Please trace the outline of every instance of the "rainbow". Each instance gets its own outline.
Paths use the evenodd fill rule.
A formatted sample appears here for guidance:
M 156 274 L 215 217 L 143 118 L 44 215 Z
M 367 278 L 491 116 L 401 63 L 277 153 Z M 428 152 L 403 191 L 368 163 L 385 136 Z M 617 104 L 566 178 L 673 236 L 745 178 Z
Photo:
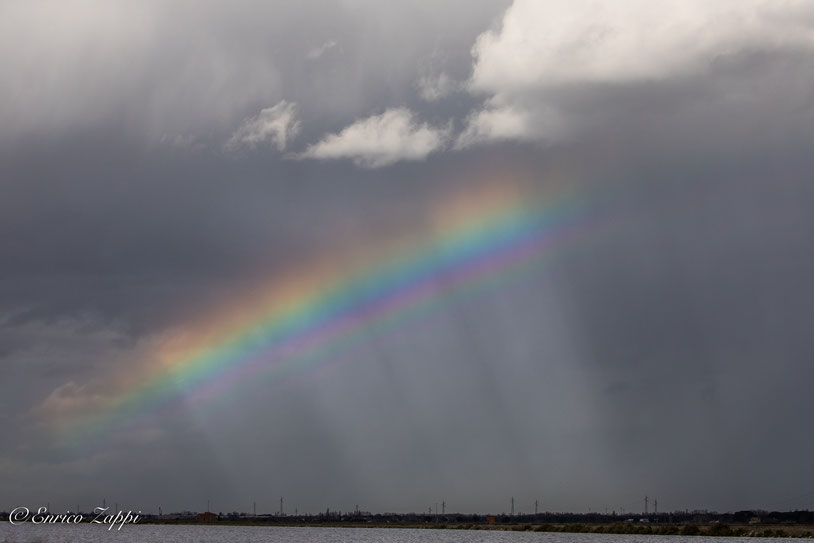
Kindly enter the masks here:
M 83 440 L 183 399 L 221 399 L 243 383 L 269 383 L 307 368 L 322 367 L 364 341 L 366 330 L 398 330 L 409 320 L 431 311 L 445 293 L 456 290 L 473 292 L 479 288 L 498 288 L 510 277 L 553 254 L 555 250 L 590 231 L 602 230 L 604 221 L 600 214 L 586 212 L 587 202 L 570 193 L 539 198 L 495 184 L 491 189 L 452 199 L 439 207 L 433 230 L 403 242 L 394 249 L 391 244 L 345 259 L 358 262 L 354 267 L 341 268 L 327 261 L 315 263 L 308 271 L 296 270 L 290 276 L 253 289 L 249 299 L 217 312 L 206 322 L 199 324 L 200 331 L 155 353 L 155 362 L 136 378 L 116 384 L 116 394 L 106 400 L 102 408 L 76 415 L 67 424 L 63 421 L 59 427 L 74 440 Z

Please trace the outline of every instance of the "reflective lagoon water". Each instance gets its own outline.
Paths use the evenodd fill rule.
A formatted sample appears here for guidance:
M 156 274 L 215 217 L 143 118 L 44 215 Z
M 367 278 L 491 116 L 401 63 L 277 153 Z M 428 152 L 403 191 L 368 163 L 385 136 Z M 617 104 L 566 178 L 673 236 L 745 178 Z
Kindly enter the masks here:
M 426 542 L 459 543 L 595 543 L 607 541 L 613 543 L 701 543 L 705 541 L 713 541 L 729 543 L 767 541 L 791 541 L 788 539 L 718 538 L 682 536 L 621 535 L 605 534 L 577 534 L 472 530 L 344 528 L 238 526 L 138 525 L 126 525 L 119 531 L 108 531 L 103 527 L 86 524 L 78 525 L 37 525 L 31 524 L 13 525 L 0 521 L 0 542 L 17 543 L 145 543 L 320 543 L 349 542 L 372 543 L 422 543 Z

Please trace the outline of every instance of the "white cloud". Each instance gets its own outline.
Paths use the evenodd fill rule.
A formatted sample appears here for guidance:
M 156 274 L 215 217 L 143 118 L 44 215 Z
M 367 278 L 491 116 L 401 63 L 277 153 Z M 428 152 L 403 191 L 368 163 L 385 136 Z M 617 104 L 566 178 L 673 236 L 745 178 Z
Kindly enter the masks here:
M 419 93 L 422 99 L 429 102 L 434 102 L 451 94 L 458 89 L 458 84 L 443 71 L 439 76 L 425 76 L 419 79 L 417 83 Z
M 459 149 L 483 142 L 505 140 L 521 140 L 532 139 L 528 116 L 523 111 L 510 107 L 488 107 L 472 113 L 467 120 L 467 125 L 465 129 L 457 138 L 455 148 Z
M 81 414 L 88 414 L 103 408 L 109 399 L 101 391 L 87 385 L 78 385 L 71 380 L 54 389 L 34 411 L 38 415 L 44 420 L 53 421 Z
M 653 80 L 708 68 L 717 58 L 752 46 L 760 48 L 799 45 L 809 48 L 814 44 L 814 29 L 794 15 L 814 15 L 814 3 L 798 1 L 770 2 L 763 0 L 665 0 L 658 2 L 643 0 L 612 1 L 574 0 L 567 2 L 541 2 L 533 0 L 516 0 L 506 13 L 500 30 L 484 32 L 478 39 L 472 51 L 476 59 L 472 81 L 473 90 L 496 93 L 516 90 L 523 87 L 599 81 L 612 82 L 636 80 Z
M 308 147 L 298 158 L 331 159 L 351 158 L 357 165 L 368 168 L 375 168 L 389 165 L 402 160 L 423 160 L 430 154 L 443 148 L 449 139 L 452 125 L 444 127 L 433 127 L 425 123 L 420 124 L 415 121 L 413 112 L 405 108 L 392 108 L 381 114 L 357 121 L 336 134 L 329 134 L 320 141 Z
M 327 52 L 337 46 L 339 44 L 334 40 L 329 40 L 321 45 L 309 51 L 306 57 L 310 60 L 315 60 L 323 56 Z
M 688 77 L 703 77 L 715 72 L 720 60 L 741 53 L 758 51 L 807 50 L 814 48 L 814 3 L 801 0 L 774 2 L 762 0 L 666 0 L 655 2 L 648 0 L 573 0 L 566 2 L 542 2 L 535 0 L 516 0 L 504 15 L 501 27 L 482 33 L 471 50 L 474 58 L 473 74 L 468 86 L 471 93 L 488 97 L 484 108 L 470 115 L 467 127 L 459 140 L 459 145 L 492 139 L 527 138 L 547 139 L 552 136 L 551 127 L 537 124 L 552 119 L 552 110 L 558 107 L 552 95 L 580 87 L 634 85 L 644 83 L 657 86 Z M 580 116 L 578 111 L 559 111 L 567 123 L 569 115 Z M 598 92 L 596 101 L 605 96 Z
M 160 138 L 159 142 L 164 145 L 177 150 L 191 152 L 201 152 L 206 149 L 206 145 L 202 140 L 201 142 L 195 134 L 178 134 L 172 135 L 164 133 Z
M 254 149 L 260 145 L 266 143 L 272 144 L 280 151 L 284 150 L 289 140 L 299 134 L 300 124 L 296 118 L 297 114 L 297 105 L 283 100 L 274 106 L 262 109 L 258 115 L 246 119 L 225 144 L 225 149 L 229 151 L 235 151 L 243 148 Z

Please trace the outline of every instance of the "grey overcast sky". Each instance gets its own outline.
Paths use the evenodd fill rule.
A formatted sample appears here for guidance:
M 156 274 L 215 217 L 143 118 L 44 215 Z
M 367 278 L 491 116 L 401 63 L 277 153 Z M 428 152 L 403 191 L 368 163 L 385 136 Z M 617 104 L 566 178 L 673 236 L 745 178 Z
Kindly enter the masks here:
M 502 513 L 513 495 L 519 512 L 544 511 L 636 510 L 645 494 L 658 498 L 660 509 L 814 508 L 814 436 L 806 421 L 814 406 L 814 183 L 814 4 L 804 0 L 438 1 L 379 2 L 0 0 L 0 510 L 51 503 L 53 509 L 113 503 L 146 511 L 192 509 L 274 511 L 284 495 L 287 513 L 333 510 L 422 511 L 443 499 L 449 511 Z

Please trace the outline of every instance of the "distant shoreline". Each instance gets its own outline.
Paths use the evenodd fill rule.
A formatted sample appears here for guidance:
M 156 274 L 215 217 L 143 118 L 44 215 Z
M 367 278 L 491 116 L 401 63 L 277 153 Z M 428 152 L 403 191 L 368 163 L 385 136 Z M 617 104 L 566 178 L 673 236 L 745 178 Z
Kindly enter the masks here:
M 640 516 L 563 513 L 542 513 L 538 515 L 422 514 L 376 514 L 357 512 L 349 514 L 329 512 L 318 515 L 262 515 L 199 513 L 188 512 L 160 517 L 148 514 L 139 517 L 133 524 L 144 525 L 232 526 L 333 528 L 355 528 L 481 530 L 642 535 L 671 535 L 721 537 L 739 537 L 814 538 L 814 524 L 811 520 L 814 513 L 806 510 L 790 512 L 742 511 L 736 513 L 694 512 L 662 513 Z M 0 513 L 0 522 L 9 522 L 9 513 Z M 88 518 L 79 514 L 79 523 L 88 523 Z M 59 524 L 59 522 L 40 522 L 39 524 Z
M 712 523 L 704 524 L 687 523 L 683 524 L 646 524 L 622 522 L 599 524 L 569 523 L 554 524 L 516 523 L 512 524 L 458 523 L 432 522 L 428 523 L 392 522 L 288 522 L 280 520 L 271 522 L 244 520 L 223 520 L 207 523 L 184 520 L 153 520 L 144 520 L 138 524 L 198 525 L 205 526 L 247 526 L 329 528 L 375 528 L 398 529 L 426 529 L 520 531 L 564 533 L 581 533 L 643 535 L 674 535 L 720 537 L 746 537 L 805 538 L 814 539 L 814 525 L 761 525 Z
M 418 523 L 302 522 L 270 522 L 243 520 L 224 520 L 206 523 L 183 519 L 175 520 L 166 520 L 146 519 L 137 525 L 167 525 L 212 527 L 223 526 L 310 528 L 373 529 L 465 530 L 509 531 L 528 532 L 613 534 L 624 535 L 673 535 L 719 537 L 792 538 L 814 539 L 814 525 L 755 526 L 751 525 L 705 524 L 678 524 L 648 525 L 621 523 L 589 525 L 578 523 L 552 524 L 532 524 L 528 523 L 508 524 L 434 523 Z M 0 519 L 1 523 L 8 523 L 7 519 Z

